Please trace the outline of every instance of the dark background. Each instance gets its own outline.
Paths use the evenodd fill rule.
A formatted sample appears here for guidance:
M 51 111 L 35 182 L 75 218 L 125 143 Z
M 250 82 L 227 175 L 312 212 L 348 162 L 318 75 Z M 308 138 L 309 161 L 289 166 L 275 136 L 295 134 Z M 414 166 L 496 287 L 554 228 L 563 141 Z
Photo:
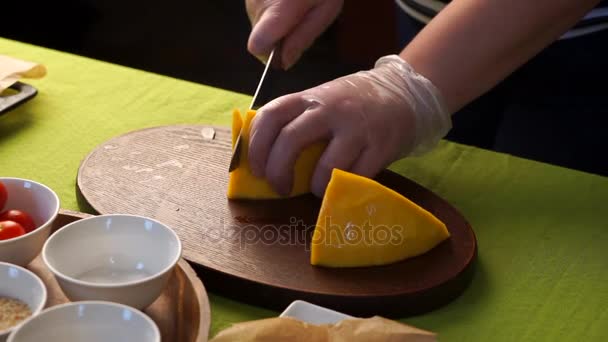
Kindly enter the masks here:
M 244 0 L 199 0 L 149 1 L 131 0 L 127 1 L 107 0 L 59 0 L 44 2 L 15 2 L 2 5 L 0 12 L 12 12 L 20 15 L 2 17 L 1 36 L 158 73 L 243 93 L 253 94 L 264 66 L 247 52 L 246 45 L 250 29 L 250 24 L 245 11 Z M 274 71 L 273 96 L 304 89 L 372 65 L 378 56 L 398 52 L 395 24 L 395 6 L 393 0 L 378 0 L 371 16 L 364 0 L 349 0 L 340 18 L 316 43 L 289 73 Z

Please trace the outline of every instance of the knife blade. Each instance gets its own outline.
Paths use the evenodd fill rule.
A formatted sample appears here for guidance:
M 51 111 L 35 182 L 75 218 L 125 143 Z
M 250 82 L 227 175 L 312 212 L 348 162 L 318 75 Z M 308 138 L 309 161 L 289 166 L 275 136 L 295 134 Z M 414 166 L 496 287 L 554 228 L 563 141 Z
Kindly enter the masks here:
M 264 70 L 260 79 L 248 110 L 254 109 L 260 90 L 261 89 L 274 56 L 275 50 L 274 48 L 270 54 L 266 63 Z M 241 136 L 242 132 L 239 132 L 237 139 L 234 146 L 229 168 L 229 172 L 231 172 L 239 166 L 240 162 L 240 157 L 242 144 L 241 141 Z

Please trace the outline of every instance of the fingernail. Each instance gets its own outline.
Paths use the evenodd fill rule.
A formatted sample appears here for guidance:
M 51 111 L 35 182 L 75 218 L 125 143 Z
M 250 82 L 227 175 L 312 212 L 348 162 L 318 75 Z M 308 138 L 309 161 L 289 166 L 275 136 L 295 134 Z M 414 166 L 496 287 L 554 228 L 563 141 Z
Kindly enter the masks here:
M 267 57 L 258 55 L 255 55 L 256 59 L 261 62 L 261 63 L 265 65 L 267 62 Z
M 254 35 L 256 36 L 252 36 L 248 44 L 248 51 L 252 54 L 263 63 L 265 64 L 268 58 L 268 52 L 270 49 L 270 45 L 266 41 L 266 40 L 258 35 Z

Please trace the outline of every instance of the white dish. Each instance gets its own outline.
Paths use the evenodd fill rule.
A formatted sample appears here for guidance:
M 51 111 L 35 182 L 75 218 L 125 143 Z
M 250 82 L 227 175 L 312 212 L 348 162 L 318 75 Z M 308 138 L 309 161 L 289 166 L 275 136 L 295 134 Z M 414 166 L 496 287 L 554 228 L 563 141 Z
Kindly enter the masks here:
M 50 233 L 52 223 L 57 216 L 60 205 L 59 199 L 55 192 L 46 186 L 30 180 L 15 178 L 0 177 L 0 181 L 5 185 L 8 193 L 8 200 L 5 206 L 4 210 L 21 210 L 27 212 L 32 218 L 37 225 L 36 229 L 26 234 L 16 238 L 0 241 L 0 262 L 6 262 L 22 266 L 28 265 L 40 252 L 44 244 Z
M 47 290 L 40 278 L 30 271 L 19 266 L 13 265 L 8 263 L 0 262 L 0 297 L 10 298 L 19 300 L 28 305 L 33 316 L 39 314 L 46 304 L 47 298 Z M 18 327 L 13 327 L 5 330 L 0 330 L 0 342 L 4 342 L 12 330 L 14 330 Z
M 69 303 L 52 307 L 42 312 L 37 316 L 30 319 L 13 331 L 7 342 L 110 342 L 160 342 L 160 332 L 155 323 L 146 315 L 138 310 L 121 304 L 97 301 L 86 301 Z
M 353 317 L 336 311 L 300 300 L 293 301 L 279 317 L 290 317 L 308 323 L 317 325 L 326 324 L 334 324 L 344 319 L 353 318 Z
M 44 245 L 42 254 L 44 262 L 54 275 L 66 296 L 73 301 L 88 300 L 96 300 L 116 302 L 142 309 L 151 304 L 161 293 L 165 287 L 174 268 L 181 256 L 182 246 L 177 234 L 167 226 L 153 219 L 131 215 L 101 215 L 73 222 L 65 226 L 53 234 Z

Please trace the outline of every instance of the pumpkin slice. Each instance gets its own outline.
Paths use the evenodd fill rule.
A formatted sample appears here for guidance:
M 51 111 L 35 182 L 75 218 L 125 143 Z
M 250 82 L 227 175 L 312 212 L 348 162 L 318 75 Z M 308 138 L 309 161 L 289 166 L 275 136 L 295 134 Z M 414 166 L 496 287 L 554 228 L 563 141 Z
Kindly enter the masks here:
M 251 172 L 248 160 L 248 152 L 251 124 L 256 112 L 252 110 L 248 111 L 244 119 L 238 110 L 233 111 L 232 132 L 232 140 L 233 148 L 240 131 L 241 135 L 240 163 L 238 167 L 230 173 L 227 194 L 228 199 L 270 199 L 281 198 L 281 196 L 273 190 L 269 183 L 264 179 L 254 176 Z M 292 190 L 288 197 L 292 197 L 310 192 L 310 184 L 313 173 L 317 163 L 326 146 L 326 143 L 316 143 L 305 149 L 300 155 L 296 161 L 294 171 L 294 182 Z
M 331 267 L 359 267 L 389 264 L 426 253 L 450 236 L 445 224 L 430 213 L 398 193 L 370 179 L 340 170 L 334 169 L 324 197 L 313 235 L 310 264 Z
M 235 109 L 233 112 L 232 121 L 232 148 L 234 149 L 235 144 L 243 125 L 243 119 L 239 110 Z

